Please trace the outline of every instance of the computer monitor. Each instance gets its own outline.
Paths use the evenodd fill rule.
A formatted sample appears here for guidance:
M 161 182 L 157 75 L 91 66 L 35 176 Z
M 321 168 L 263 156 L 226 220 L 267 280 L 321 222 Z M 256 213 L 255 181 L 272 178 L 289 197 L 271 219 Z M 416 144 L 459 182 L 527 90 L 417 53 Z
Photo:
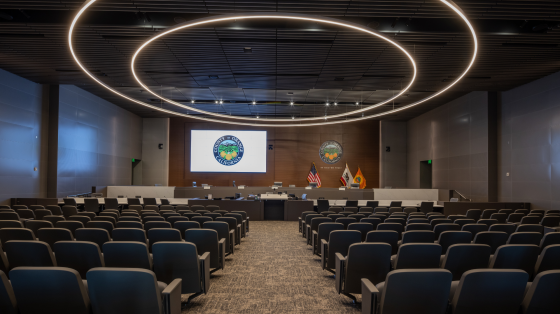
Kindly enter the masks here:
M 280 187 L 282 187 L 282 182 L 274 182 L 274 185 Z
M 309 185 L 307 186 L 314 188 L 316 188 L 318 186 L 317 182 L 309 182 Z
M 307 200 L 307 194 L 302 194 L 302 200 Z

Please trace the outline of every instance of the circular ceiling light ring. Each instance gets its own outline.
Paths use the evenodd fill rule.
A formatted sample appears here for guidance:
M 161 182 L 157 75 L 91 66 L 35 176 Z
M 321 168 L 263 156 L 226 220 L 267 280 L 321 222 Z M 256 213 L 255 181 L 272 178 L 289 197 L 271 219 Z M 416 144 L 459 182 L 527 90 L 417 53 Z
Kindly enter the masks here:
M 104 83 L 96 77 L 83 66 L 75 54 L 72 42 L 72 34 L 77 22 L 81 16 L 96 0 L 88 0 L 82 6 L 71 23 L 68 36 L 70 51 L 75 61 L 82 70 L 91 78 L 99 84 L 115 94 L 133 102 L 151 109 L 172 115 L 200 120 L 209 122 L 258 127 L 294 127 L 319 126 L 329 124 L 347 123 L 375 118 L 391 114 L 423 103 L 437 96 L 446 91 L 459 82 L 469 71 L 472 67 L 477 57 L 478 47 L 477 37 L 473 27 L 460 8 L 451 1 L 445 0 L 439 0 L 450 8 L 459 15 L 467 25 L 473 37 L 474 47 L 473 56 L 468 66 L 460 76 L 443 89 L 423 99 L 402 107 L 381 113 L 373 115 L 357 118 L 318 123 L 282 124 L 274 124 L 246 123 L 234 121 L 209 119 L 209 118 L 185 114 L 154 106 L 139 100 L 135 99 L 123 94 Z
M 327 116 L 331 119 L 344 117 L 355 114 L 361 113 L 378 107 L 391 102 L 399 97 L 407 91 L 411 87 L 415 80 L 417 75 L 417 69 L 416 64 L 412 56 L 401 46 L 397 42 L 374 31 L 363 27 L 357 24 L 340 20 L 330 18 L 301 14 L 280 13 L 272 12 L 266 12 L 264 13 L 236 14 L 223 15 L 218 17 L 208 17 L 185 22 L 152 37 L 142 44 L 133 55 L 131 62 L 131 71 L 136 81 L 141 85 L 143 89 L 162 100 L 166 102 L 182 108 L 216 117 L 237 120 L 250 120 L 254 119 L 250 117 L 228 115 L 207 111 L 193 107 L 177 102 L 158 94 L 152 90 L 141 81 L 136 74 L 135 65 L 136 60 L 140 53 L 154 41 L 177 31 L 207 24 L 226 21 L 250 19 L 280 19 L 308 21 L 339 26 L 363 32 L 375 36 L 384 40 L 403 52 L 409 59 L 413 68 L 413 74 L 411 79 L 407 86 L 398 93 L 385 100 L 369 106 L 343 113 Z M 270 119 L 262 118 L 260 120 L 266 122 L 292 122 L 295 120 L 291 118 Z M 298 121 L 311 121 L 324 120 L 324 117 L 305 117 L 294 119 Z

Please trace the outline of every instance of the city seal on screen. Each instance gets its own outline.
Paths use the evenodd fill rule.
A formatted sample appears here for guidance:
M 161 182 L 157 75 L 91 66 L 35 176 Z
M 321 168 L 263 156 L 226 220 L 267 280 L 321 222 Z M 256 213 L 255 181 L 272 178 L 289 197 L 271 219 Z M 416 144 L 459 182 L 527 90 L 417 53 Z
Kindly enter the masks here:
M 213 151 L 216 161 L 223 165 L 227 166 L 231 166 L 236 164 L 242 159 L 244 152 L 244 147 L 241 141 L 237 137 L 229 135 L 227 135 L 219 138 L 215 143 L 213 147 Z
M 330 140 L 324 142 L 321 146 L 319 152 L 320 157 L 322 161 L 328 164 L 334 164 L 340 161 L 342 157 L 343 153 L 342 145 L 336 141 Z

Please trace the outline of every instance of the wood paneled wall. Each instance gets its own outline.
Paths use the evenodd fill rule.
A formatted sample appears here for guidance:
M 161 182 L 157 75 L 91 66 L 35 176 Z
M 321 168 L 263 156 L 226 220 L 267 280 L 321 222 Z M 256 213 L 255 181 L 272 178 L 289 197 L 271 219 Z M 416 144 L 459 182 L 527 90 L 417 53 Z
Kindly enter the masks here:
M 234 180 L 237 185 L 260 186 L 270 186 L 275 181 L 281 181 L 285 187 L 292 183 L 299 187 L 308 185 L 307 178 L 312 162 L 315 162 L 321 177 L 323 187 L 340 187 L 340 179 L 346 162 L 354 176 L 359 166 L 367 181 L 367 188 L 379 188 L 379 121 L 372 121 L 316 127 L 270 128 L 260 128 L 210 123 L 203 123 L 184 118 L 170 118 L 169 186 L 191 186 L 194 180 L 198 185 L 205 183 L 217 186 L 231 186 Z M 273 150 L 267 150 L 267 172 L 262 174 L 238 173 L 190 173 L 190 133 L 192 129 L 203 130 L 262 130 L 267 131 L 269 145 L 273 145 Z M 336 140 L 343 146 L 344 154 L 343 160 L 333 165 L 325 164 L 319 157 L 319 147 L 326 140 Z

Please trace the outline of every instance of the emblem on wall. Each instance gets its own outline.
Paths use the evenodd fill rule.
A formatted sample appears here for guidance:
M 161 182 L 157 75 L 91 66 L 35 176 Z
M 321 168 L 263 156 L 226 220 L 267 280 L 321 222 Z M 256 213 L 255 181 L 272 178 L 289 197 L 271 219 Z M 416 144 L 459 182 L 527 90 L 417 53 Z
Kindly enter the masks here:
M 341 160 L 343 154 L 343 150 L 341 144 L 335 141 L 330 140 L 323 143 L 320 148 L 319 153 L 320 157 L 322 161 L 328 164 L 335 164 Z
M 242 143 L 237 137 L 229 135 L 225 135 L 227 136 L 220 137 L 215 143 L 213 147 L 213 151 L 216 161 L 223 165 L 227 166 L 231 166 L 236 164 L 242 159 L 244 152 L 244 148 Z

